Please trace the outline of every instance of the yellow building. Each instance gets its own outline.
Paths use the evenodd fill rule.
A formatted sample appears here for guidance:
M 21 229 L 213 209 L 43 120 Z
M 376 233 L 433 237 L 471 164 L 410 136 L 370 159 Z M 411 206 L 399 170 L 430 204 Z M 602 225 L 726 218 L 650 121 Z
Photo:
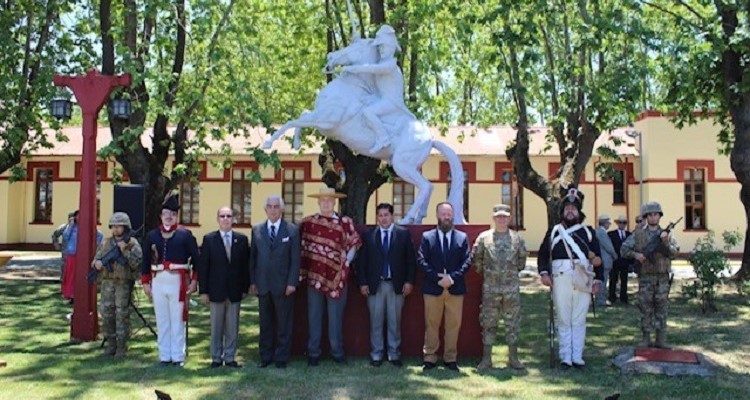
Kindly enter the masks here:
M 622 180 L 604 182 L 595 174 L 595 167 L 601 160 L 595 156 L 586 168 L 580 187 L 586 196 L 584 209 L 589 224 L 595 224 L 598 214 L 626 215 L 632 228 L 641 200 L 662 202 L 666 220 L 685 218 L 674 232 L 683 252 L 690 251 L 697 239 L 710 229 L 720 233 L 725 230 L 744 229 L 744 212 L 738 197 L 740 187 L 730 169 L 728 158 L 717 154 L 716 134 L 719 128 L 708 121 L 679 131 L 666 117 L 654 112 L 644 112 L 631 131 L 639 132 L 641 136 L 631 137 L 624 128 L 600 137 L 599 143 L 611 143 L 608 136 L 615 136 L 623 142 L 615 148 L 623 161 L 614 166 Z M 181 220 L 199 237 L 217 228 L 215 213 L 220 206 L 230 204 L 238 213 L 238 227 L 244 229 L 264 219 L 263 202 L 270 194 L 282 194 L 287 204 L 286 217 L 295 221 L 317 209 L 316 200 L 306 196 L 322 188 L 320 167 L 316 163 L 320 148 L 307 149 L 301 154 L 291 149 L 285 140 L 275 142 L 274 148 L 281 155 L 282 169 L 260 168 L 244 150 L 248 144 L 244 139 L 232 139 L 234 165 L 222 171 L 203 161 L 199 182 L 182 184 L 182 207 Z M 7 172 L 0 176 L 0 249 L 31 247 L 41 247 L 49 243 L 52 230 L 66 221 L 67 214 L 78 207 L 81 137 L 79 128 L 67 128 L 64 133 L 70 138 L 70 142 L 56 143 L 53 149 L 42 149 L 23 163 L 27 170 L 27 180 L 10 184 Z M 537 249 L 546 229 L 546 210 L 543 201 L 528 190 L 519 189 L 512 175 L 511 166 L 504 154 L 507 143 L 515 138 L 515 131 L 508 127 L 479 128 L 459 126 L 451 128 L 445 137 L 434 136 L 450 145 L 461 158 L 466 176 L 465 213 L 471 224 L 491 224 L 491 206 L 502 201 L 514 207 L 516 223 L 531 250 Z M 375 205 L 381 202 L 394 203 L 397 216 L 404 215 L 416 192 L 413 185 L 397 180 L 381 187 L 373 194 L 368 205 L 368 223 L 375 223 Z M 421 171 L 435 186 L 425 224 L 435 224 L 433 211 L 436 204 L 446 199 L 449 183 L 447 161 L 434 150 Z M 545 149 L 544 128 L 532 132 L 531 163 L 540 174 L 553 175 L 560 160 L 554 148 Z M 114 186 L 112 182 L 116 161 L 98 161 L 98 171 L 101 177 L 99 196 L 101 207 L 99 221 L 105 224 L 112 212 Z M 110 140 L 109 127 L 99 127 L 98 138 L 100 148 Z M 251 133 L 249 141 L 257 145 L 264 139 L 264 132 L 259 129 Z M 262 182 L 254 184 L 245 178 L 253 170 L 261 174 Z M 147 145 L 150 132 L 146 131 L 142 140 Z

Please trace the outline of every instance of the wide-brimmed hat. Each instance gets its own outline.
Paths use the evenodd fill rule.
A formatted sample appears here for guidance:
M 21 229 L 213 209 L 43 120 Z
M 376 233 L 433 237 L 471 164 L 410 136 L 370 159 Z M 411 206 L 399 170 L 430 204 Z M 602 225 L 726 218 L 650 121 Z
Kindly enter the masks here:
M 611 221 L 611 219 L 608 215 L 604 214 L 602 214 L 598 217 L 598 221 L 601 222 L 607 222 Z
M 625 215 L 619 215 L 615 221 L 616 222 L 622 222 L 627 223 L 628 221 Z
M 511 210 L 510 206 L 503 204 L 498 204 L 494 206 L 493 207 L 493 217 L 496 216 L 510 216 L 511 214 Z
M 307 196 L 309 197 L 318 198 L 328 197 L 333 198 L 345 198 L 348 196 L 345 194 L 336 192 L 335 188 L 331 188 L 325 187 L 327 188 L 321 188 L 318 193 L 314 193 Z

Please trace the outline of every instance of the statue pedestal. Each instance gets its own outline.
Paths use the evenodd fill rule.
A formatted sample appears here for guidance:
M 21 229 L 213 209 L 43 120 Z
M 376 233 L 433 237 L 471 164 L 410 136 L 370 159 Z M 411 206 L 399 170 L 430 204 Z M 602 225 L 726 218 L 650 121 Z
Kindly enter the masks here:
M 366 297 L 360 293 L 354 273 L 351 273 L 347 284 L 348 296 L 343 323 L 345 352 L 347 356 L 368 356 L 370 352 L 370 334 L 369 313 Z M 459 362 L 462 357 L 478 357 L 482 355 L 481 327 L 479 321 L 479 312 L 481 301 L 482 278 L 472 267 L 465 277 L 467 292 L 464 297 L 462 323 L 458 343 Z M 405 298 L 402 314 L 401 329 L 401 356 L 422 356 L 425 328 L 424 305 L 421 287 L 423 276 L 421 269 L 417 265 L 416 284 L 413 292 Z M 295 297 L 294 324 L 292 338 L 292 355 L 305 355 L 307 348 L 308 329 L 307 306 L 307 285 L 298 287 Z M 470 246 L 482 231 L 489 229 L 489 225 L 461 225 L 456 227 L 468 235 Z M 410 231 L 416 251 L 421 243 L 422 233 L 435 227 L 435 225 L 413 225 L 406 228 Z M 324 323 L 321 344 L 324 358 L 330 354 L 327 334 L 326 323 Z M 442 327 L 441 330 L 441 346 L 437 354 L 442 357 Z M 360 232 L 366 230 L 368 226 L 361 226 Z

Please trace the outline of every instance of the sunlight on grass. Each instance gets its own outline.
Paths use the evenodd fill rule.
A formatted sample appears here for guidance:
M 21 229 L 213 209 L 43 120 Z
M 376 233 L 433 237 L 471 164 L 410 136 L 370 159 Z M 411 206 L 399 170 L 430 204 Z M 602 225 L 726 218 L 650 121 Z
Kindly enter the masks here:
M 639 335 L 639 314 L 636 306 L 621 306 L 598 309 L 596 319 L 590 312 L 586 358 L 589 367 L 584 371 L 562 372 L 548 369 L 547 314 L 547 293 L 534 285 L 524 286 L 522 293 L 523 318 L 520 357 L 529 369 L 521 372 L 498 368 L 482 376 L 473 368 L 479 360 L 458 357 L 462 373 L 456 374 L 440 368 L 428 374 L 421 371 L 419 358 L 407 358 L 401 370 L 386 364 L 379 368 L 370 367 L 366 358 L 350 358 L 348 366 L 339 366 L 326 361 L 313 370 L 307 367 L 304 358 L 295 357 L 286 370 L 256 368 L 258 327 L 257 301 L 243 301 L 239 356 L 246 366 L 243 370 L 208 369 L 209 329 L 206 307 L 191 308 L 190 358 L 184 369 L 157 367 L 154 339 L 146 329 L 140 329 L 133 339 L 129 356 L 123 360 L 100 357 L 99 341 L 72 346 L 68 342 L 69 332 L 65 316 L 71 308 L 58 298 L 59 285 L 21 281 L 0 281 L 0 357 L 8 362 L 8 367 L 0 369 L 0 398 L 83 399 L 155 399 L 154 388 L 169 393 L 175 399 L 360 399 L 364 398 L 407 399 L 509 398 L 520 399 L 600 399 L 618 392 L 625 399 L 736 399 L 745 398 L 745 388 L 750 385 L 747 337 L 750 333 L 750 307 L 747 300 L 730 291 L 722 293 L 718 303 L 720 312 L 703 317 L 699 305 L 673 293 L 670 309 L 669 340 L 678 347 L 705 353 L 724 367 L 717 378 L 672 378 L 646 375 L 622 377 L 610 364 L 611 358 L 624 346 L 634 345 Z M 507 350 L 501 333 L 493 352 L 495 366 L 504 367 L 507 360 Z M 141 310 L 153 321 L 152 307 L 141 298 Z M 135 329 L 141 328 L 141 322 L 133 317 L 132 324 Z

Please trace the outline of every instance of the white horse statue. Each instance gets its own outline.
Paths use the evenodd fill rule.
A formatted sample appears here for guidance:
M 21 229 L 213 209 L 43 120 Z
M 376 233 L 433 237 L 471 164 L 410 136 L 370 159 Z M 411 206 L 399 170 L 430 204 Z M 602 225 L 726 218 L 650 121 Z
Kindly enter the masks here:
M 399 70 L 396 76 L 379 76 L 387 72 L 394 73 L 395 60 L 386 60 L 382 50 L 393 45 L 384 46 L 380 36 L 381 32 L 392 33 L 392 29 L 381 28 L 376 39 L 355 39 L 348 47 L 328 54 L 325 71 L 331 74 L 336 66 L 343 66 L 342 72 L 318 93 L 314 110 L 303 112 L 299 118 L 288 122 L 277 130 L 262 146 L 267 149 L 290 128 L 294 128 L 293 147 L 299 150 L 301 128 L 315 128 L 328 138 L 339 140 L 354 152 L 387 161 L 401 178 L 417 187 L 418 192 L 414 202 L 399 223 L 403 224 L 420 223 L 425 216 L 434 186 L 420 173 L 420 168 L 427 159 L 433 147 L 442 153 L 449 163 L 451 176 L 451 183 L 448 201 L 454 208 L 454 224 L 465 224 L 463 205 L 464 176 L 462 166 L 455 152 L 446 144 L 434 139 L 427 125 L 413 116 L 403 104 L 403 78 Z M 384 93 L 379 92 L 384 83 L 402 87 L 400 104 L 394 101 L 388 102 Z M 380 139 L 373 125 L 377 122 L 372 120 L 377 117 L 387 135 L 385 142 Z M 379 57 L 378 44 L 382 52 Z

